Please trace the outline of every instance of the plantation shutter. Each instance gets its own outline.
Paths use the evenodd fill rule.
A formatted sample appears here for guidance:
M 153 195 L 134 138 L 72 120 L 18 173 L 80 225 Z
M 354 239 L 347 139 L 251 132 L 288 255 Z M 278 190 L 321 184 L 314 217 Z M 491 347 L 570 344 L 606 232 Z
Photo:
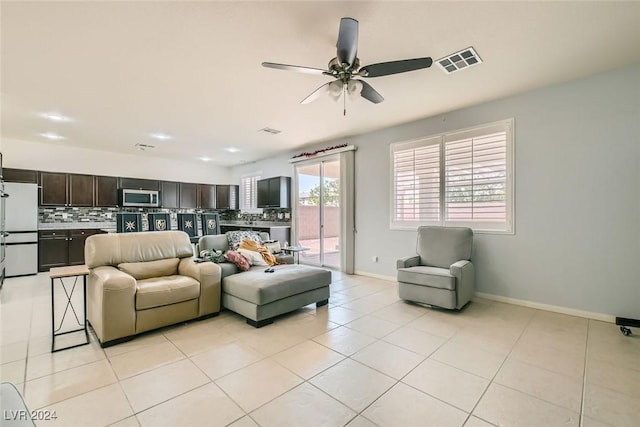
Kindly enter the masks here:
M 257 210 L 257 182 L 262 177 L 259 175 L 248 175 L 241 178 L 241 196 L 240 194 L 241 209 L 244 211 L 249 212 Z
M 441 221 L 440 214 L 440 145 L 441 137 L 424 140 L 392 145 L 393 189 L 393 199 L 392 204 L 394 208 L 392 220 L 393 224 L 400 227 L 404 226 L 415 227 L 417 223 L 424 224 L 437 224 Z
M 444 182 L 444 207 L 445 225 L 466 226 L 488 230 L 506 230 L 509 211 L 508 196 L 508 157 L 507 146 L 508 130 L 503 123 L 444 136 Z

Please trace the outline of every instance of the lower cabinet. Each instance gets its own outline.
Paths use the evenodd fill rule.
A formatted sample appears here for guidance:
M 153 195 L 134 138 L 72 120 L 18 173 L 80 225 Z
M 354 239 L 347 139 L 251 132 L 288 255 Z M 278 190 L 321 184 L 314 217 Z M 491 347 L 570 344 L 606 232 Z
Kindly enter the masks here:
M 43 272 L 55 267 L 84 264 L 84 245 L 87 237 L 94 234 L 105 233 L 101 230 L 91 229 L 75 229 L 71 230 L 53 230 L 39 231 L 38 252 L 38 271 Z

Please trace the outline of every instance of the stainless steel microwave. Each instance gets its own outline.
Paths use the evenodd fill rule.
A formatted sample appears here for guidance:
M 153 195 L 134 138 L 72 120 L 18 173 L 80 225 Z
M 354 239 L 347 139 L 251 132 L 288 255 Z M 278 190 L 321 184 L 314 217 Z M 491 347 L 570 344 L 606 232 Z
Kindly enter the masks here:
M 152 190 L 119 189 L 119 205 L 122 207 L 160 207 L 160 191 Z

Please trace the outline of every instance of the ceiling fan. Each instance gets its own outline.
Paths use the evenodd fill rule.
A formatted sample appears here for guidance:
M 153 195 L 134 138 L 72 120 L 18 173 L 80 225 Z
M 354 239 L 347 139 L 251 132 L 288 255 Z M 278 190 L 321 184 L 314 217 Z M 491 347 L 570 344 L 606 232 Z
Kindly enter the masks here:
M 385 99 L 370 85 L 359 78 L 367 78 L 384 76 L 427 68 L 432 65 L 432 59 L 429 57 L 401 60 L 372 64 L 360 68 L 360 61 L 357 56 L 358 40 L 358 21 L 352 18 L 346 17 L 341 19 L 337 43 L 337 56 L 329 61 L 328 70 L 308 67 L 265 62 L 261 63 L 265 67 L 333 77 L 335 80 L 321 86 L 301 101 L 301 104 L 306 104 L 318 99 L 322 94 L 329 93 L 336 100 L 344 93 L 344 113 L 346 116 L 346 94 L 360 95 L 367 100 L 376 104 L 381 102 Z

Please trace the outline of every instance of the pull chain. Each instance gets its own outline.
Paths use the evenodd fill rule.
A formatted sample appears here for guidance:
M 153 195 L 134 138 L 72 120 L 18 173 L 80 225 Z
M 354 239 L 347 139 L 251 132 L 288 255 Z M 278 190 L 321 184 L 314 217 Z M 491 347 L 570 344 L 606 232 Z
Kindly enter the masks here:
M 347 85 L 345 82 L 343 85 L 343 116 L 346 116 L 346 105 L 347 89 Z

